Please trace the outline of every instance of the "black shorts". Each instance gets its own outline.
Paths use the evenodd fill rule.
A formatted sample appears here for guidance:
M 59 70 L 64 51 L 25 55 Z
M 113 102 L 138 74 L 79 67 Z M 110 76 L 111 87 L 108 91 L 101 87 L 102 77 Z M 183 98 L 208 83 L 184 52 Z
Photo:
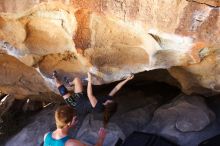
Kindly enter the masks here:
M 106 107 L 102 104 L 108 100 L 113 100 L 113 97 L 111 96 L 105 96 L 100 98 L 99 98 L 96 105 L 95 104 L 94 111 L 96 112 L 100 112 L 98 113 L 103 112 L 104 112 L 105 108 Z
M 65 102 L 70 106 L 74 108 L 77 112 L 77 114 L 84 114 L 88 113 L 92 111 L 92 107 L 90 103 L 88 98 L 85 93 L 81 92 L 82 93 L 75 93 L 70 96 L 70 97 L 65 99 Z
M 98 102 L 99 101 L 103 103 L 107 101 L 108 100 L 113 100 L 113 97 L 108 95 L 106 96 L 105 96 L 98 98 Z
M 104 107 L 103 103 L 98 100 L 94 108 L 94 111 L 99 113 L 104 112 L 105 108 L 105 105 Z

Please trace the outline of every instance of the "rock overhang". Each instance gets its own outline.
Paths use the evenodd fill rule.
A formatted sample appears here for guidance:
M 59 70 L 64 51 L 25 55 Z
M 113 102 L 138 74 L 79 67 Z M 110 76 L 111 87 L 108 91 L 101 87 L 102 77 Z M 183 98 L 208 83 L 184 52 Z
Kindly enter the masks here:
M 159 25 L 161 15 L 155 16 L 154 23 L 159 22 L 154 27 L 152 22 L 146 23 L 147 18 L 144 15 L 145 22 L 137 20 L 131 20 L 129 15 L 125 15 L 126 19 L 122 19 L 109 14 L 104 9 L 102 13 L 82 8 L 75 9 L 70 5 L 65 5 L 58 3 L 45 3 L 38 5 L 27 11 L 16 14 L 2 14 L 0 21 L 1 25 L 0 38 L 11 45 L 12 47 L 4 49 L 3 53 L 7 53 L 17 58 L 31 68 L 36 68 L 40 73 L 44 79 L 50 80 L 51 74 L 54 70 L 60 70 L 64 75 L 73 76 L 79 75 L 85 78 L 87 70 L 91 72 L 95 75 L 93 82 L 97 84 L 109 83 L 120 79 L 130 74 L 160 68 L 169 69 L 169 71 L 180 83 L 184 92 L 189 94 L 195 92 L 202 92 L 204 88 L 219 92 L 218 87 L 219 83 L 217 79 L 218 65 L 218 47 L 217 31 L 208 24 L 212 17 L 217 18 L 215 14 L 216 9 L 201 4 L 191 3 L 182 0 L 177 6 L 182 9 L 175 15 L 166 15 L 173 18 L 174 23 L 165 30 L 166 23 L 168 22 L 164 21 L 164 26 Z M 211 31 L 216 41 L 210 41 L 210 38 L 205 39 L 206 34 L 203 33 L 207 28 Z M 205 18 L 198 24 L 193 21 L 190 24 L 190 19 L 194 20 L 194 17 Z M 196 7 L 206 14 L 200 13 L 198 15 L 189 7 Z M 215 21 L 215 28 L 219 28 L 219 21 Z M 51 85 L 49 85 L 50 90 L 54 91 Z M 49 81 L 44 81 L 47 86 Z M 125 7 L 125 11 L 130 9 Z M 205 10 L 210 10 L 207 14 Z M 189 13 L 194 15 L 186 15 Z M 112 6 L 109 3 L 108 7 Z

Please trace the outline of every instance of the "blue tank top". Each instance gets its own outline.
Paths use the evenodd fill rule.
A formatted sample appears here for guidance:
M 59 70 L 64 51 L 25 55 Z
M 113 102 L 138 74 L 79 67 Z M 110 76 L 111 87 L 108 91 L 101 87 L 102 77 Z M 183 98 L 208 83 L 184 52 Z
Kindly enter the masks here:
M 57 139 L 52 138 L 52 132 L 49 132 L 46 137 L 45 140 L 45 141 L 43 146 L 65 146 L 66 141 L 70 139 L 70 137 L 68 136 L 62 137 L 64 138 L 59 139 L 55 140 Z

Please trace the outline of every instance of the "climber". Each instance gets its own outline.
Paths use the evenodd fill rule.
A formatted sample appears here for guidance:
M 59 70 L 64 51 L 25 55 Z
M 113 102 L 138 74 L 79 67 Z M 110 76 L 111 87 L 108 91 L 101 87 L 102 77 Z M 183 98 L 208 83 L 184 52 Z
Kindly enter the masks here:
M 55 113 L 55 120 L 57 129 L 55 131 L 46 133 L 44 137 L 44 145 L 42 146 L 86 146 L 86 145 L 79 141 L 75 139 L 70 138 L 68 135 L 68 133 L 69 129 L 70 129 L 76 125 L 77 121 L 76 111 L 71 108 L 70 106 L 66 105 L 58 107 Z M 99 132 L 98 136 L 99 135 L 97 142 L 95 145 L 96 146 L 102 146 L 106 135 L 105 129 L 104 128 L 100 128 Z
M 68 91 L 66 87 L 62 84 L 58 78 L 57 73 L 55 70 L 53 73 L 53 77 L 55 80 L 56 85 L 61 95 L 64 99 L 67 104 L 72 107 L 76 110 L 78 115 L 84 115 L 92 111 L 92 107 L 89 101 L 87 96 L 83 91 L 83 86 L 80 78 L 76 76 L 72 82 L 66 79 L 66 82 L 70 85 L 74 84 L 74 92 L 73 94 Z
M 67 89 L 59 80 L 57 76 L 57 72 L 55 70 L 53 73 L 53 78 L 55 79 L 56 85 L 60 93 L 63 97 L 66 103 L 76 109 L 78 115 L 79 114 L 85 114 L 92 111 L 103 112 L 106 106 L 108 110 L 111 106 L 114 109 L 116 109 L 116 105 L 112 98 L 122 87 L 128 81 L 132 79 L 133 79 L 134 76 L 132 75 L 128 77 L 124 80 L 117 84 L 115 88 L 110 92 L 108 96 L 104 97 L 103 99 L 97 100 L 95 96 L 94 96 L 92 92 L 91 75 L 92 74 L 88 73 L 88 85 L 87 90 L 89 97 L 88 99 L 87 95 L 83 92 L 83 86 L 80 78 L 76 76 L 72 82 L 68 82 L 69 85 L 74 84 L 74 94 L 69 93 Z
M 129 76 L 124 80 L 118 83 L 112 90 L 108 95 L 101 98 L 97 98 L 93 95 L 92 86 L 92 77 L 90 73 L 88 73 L 88 79 L 87 94 L 89 99 L 92 106 L 96 112 L 104 112 L 103 120 L 103 124 L 105 128 L 106 127 L 109 120 L 112 115 L 116 112 L 117 108 L 117 103 L 113 100 L 113 96 L 130 80 L 134 78 L 134 75 L 131 75 Z

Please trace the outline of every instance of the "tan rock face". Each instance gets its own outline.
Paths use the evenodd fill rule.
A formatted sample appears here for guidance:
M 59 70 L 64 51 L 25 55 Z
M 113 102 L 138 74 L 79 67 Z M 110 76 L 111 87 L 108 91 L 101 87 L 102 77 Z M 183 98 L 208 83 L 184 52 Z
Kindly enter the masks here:
M 219 91 L 219 77 L 218 73 L 220 68 L 219 67 L 219 57 L 218 52 L 212 54 L 207 57 L 200 63 L 187 66 L 183 67 L 172 67 L 169 71 L 173 77 L 175 77 L 181 84 L 183 91 L 186 91 L 184 92 L 189 93 L 196 92 L 205 94 L 206 93 L 210 93 L 210 90 L 207 89 L 212 89 L 212 91 L 220 92 Z
M 0 88 L 3 93 L 13 94 L 14 96 L 18 98 L 22 98 L 29 95 L 38 95 L 41 93 L 49 92 L 49 89 L 45 84 L 43 79 L 37 71 L 33 68 L 31 68 L 22 63 L 15 58 L 11 56 L 4 54 L 0 54 L 0 70 L 1 74 L 0 79 L 1 81 Z
M 220 1 L 218 0 L 188 0 L 190 1 L 194 1 L 199 3 L 206 4 L 211 6 L 218 7 L 220 6 Z
M 42 92 L 55 91 L 53 84 L 49 78 L 54 70 L 58 70 L 62 76 L 76 76 L 85 77 L 87 71 L 92 72 L 95 76 L 93 80 L 94 84 L 100 84 L 107 83 L 118 80 L 131 73 L 136 73 L 144 71 L 163 68 L 168 69 L 172 76 L 176 78 L 180 83 L 184 92 L 189 94 L 194 92 L 206 94 L 212 91 L 219 91 L 218 70 L 219 43 L 220 27 L 219 8 L 214 8 L 202 3 L 179 0 L 164 1 L 158 0 L 153 2 L 148 0 L 104 1 L 93 1 L 63 0 L 62 3 L 43 3 L 39 5 L 42 1 L 28 1 L 28 4 L 23 0 L 24 3 L 16 1 L 8 1 L 4 0 L 0 2 L 0 10 L 3 12 L 18 12 L 13 14 L 7 13 L 0 14 L 0 25 L 1 53 L 6 53 L 15 57 L 27 68 L 38 74 L 36 70 L 39 69 L 42 83 L 47 84 L 48 88 Z M 36 94 L 41 88 L 37 88 L 33 92 L 31 91 L 23 95 Z M 6 90 L 3 85 L 0 89 L 13 94 L 12 90 Z M 8 75 L 3 73 L 0 77 L 4 78 Z M 9 85 L 15 90 L 11 81 Z M 30 10 L 26 10 L 34 5 Z M 0 86 L 5 84 L 1 82 Z
M 181 16 L 185 6 L 189 3 L 188 2 L 184 0 L 168 0 L 170 1 L 162 0 L 154 0 L 156 1 L 148 0 L 103 0 L 99 2 L 90 1 L 84 0 L 81 1 L 77 0 L 73 0 L 73 5 L 77 7 L 78 8 L 84 8 L 92 10 L 97 12 L 116 17 L 124 21 L 135 22 L 142 23 L 146 28 L 160 28 L 161 31 L 170 32 L 174 32 L 176 27 L 178 26 L 179 20 Z M 148 27 L 151 26 L 153 27 Z
M 31 9 L 31 10 L 24 13 L 20 15 L 2 15 L 1 28 L 1 39 L 13 45 L 14 47 L 19 48 L 20 55 L 24 56 L 26 54 L 43 55 L 47 54 L 63 52 L 66 50 L 72 50 L 73 52 L 74 45 L 72 41 L 72 37 L 76 28 L 76 21 L 72 10 L 67 8 L 63 5 L 52 4 L 50 5 L 43 5 L 39 7 Z
M 184 12 L 185 14 L 181 19 L 181 20 L 177 29 L 176 28 L 176 33 L 180 35 L 192 36 L 196 41 L 198 41 L 206 43 L 210 47 L 218 48 L 220 44 L 220 40 L 218 36 L 220 35 L 220 33 L 219 29 L 220 25 L 219 8 L 215 8 L 202 4 L 200 4 L 193 2 L 191 4 L 186 7 Z

